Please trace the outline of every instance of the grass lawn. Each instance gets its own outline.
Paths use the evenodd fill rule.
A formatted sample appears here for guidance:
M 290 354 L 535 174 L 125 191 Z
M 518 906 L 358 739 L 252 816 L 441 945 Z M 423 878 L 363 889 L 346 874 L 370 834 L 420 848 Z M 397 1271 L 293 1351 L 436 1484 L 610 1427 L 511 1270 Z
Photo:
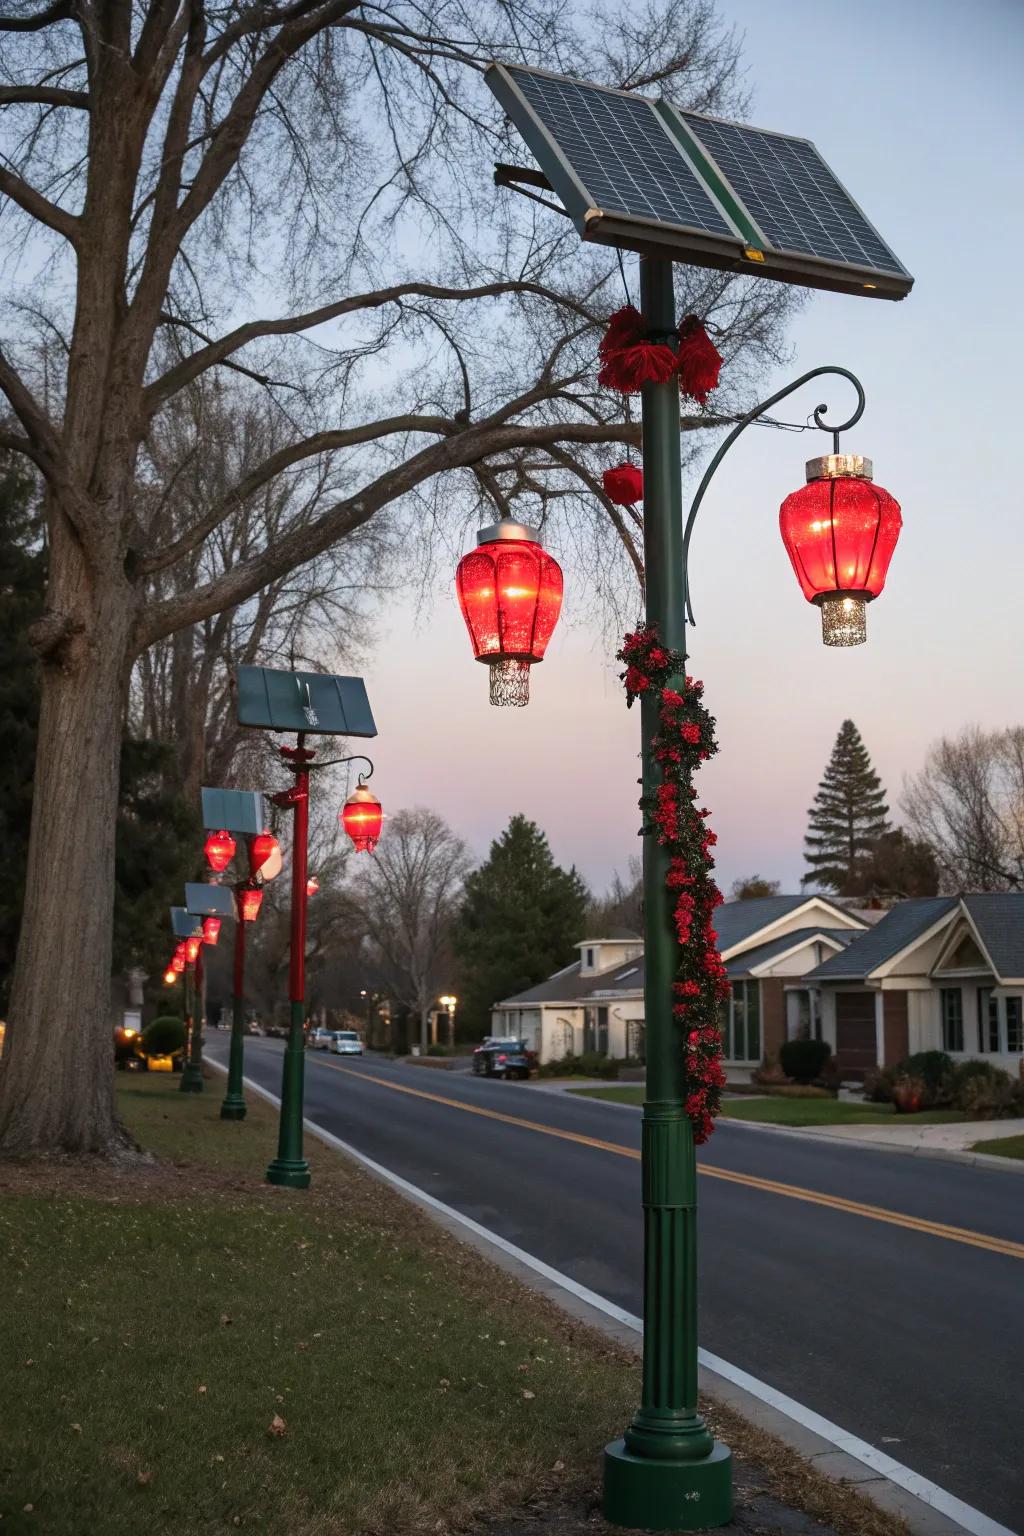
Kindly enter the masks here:
M 181 1095 L 176 1077 L 125 1077 L 120 1095 L 123 1116 L 139 1141 L 168 1162 L 126 1171 L 0 1169 L 0 1249 L 2 1260 L 0 1530 L 113 1536 L 202 1532 L 238 1527 L 289 1536 L 431 1530 L 535 1491 L 561 1462 L 559 1482 L 593 1466 L 596 1450 L 628 1421 L 638 1390 L 636 1365 L 447 1236 L 394 1194 L 312 1140 L 313 1189 L 307 1195 L 270 1188 L 261 1175 L 276 1146 L 276 1113 L 256 1099 L 243 1125 L 220 1122 L 221 1078 L 211 1079 L 203 1096 Z
M 725 1100 L 723 1107 L 724 1117 L 789 1127 L 843 1124 L 874 1124 L 894 1119 L 894 1110 L 891 1104 L 860 1104 L 830 1099 L 792 1099 L 776 1097 Z M 580 1095 L 642 1106 L 645 1090 L 642 1085 L 622 1085 L 616 1087 L 573 1090 Z M 954 1110 L 934 1110 L 899 1117 L 899 1124 L 939 1124 L 965 1121 L 966 1116 Z
M 1024 1159 L 1024 1135 L 1015 1135 L 1007 1137 L 980 1141 L 973 1145 L 972 1150 L 983 1153 L 996 1155 L 1013 1159 Z

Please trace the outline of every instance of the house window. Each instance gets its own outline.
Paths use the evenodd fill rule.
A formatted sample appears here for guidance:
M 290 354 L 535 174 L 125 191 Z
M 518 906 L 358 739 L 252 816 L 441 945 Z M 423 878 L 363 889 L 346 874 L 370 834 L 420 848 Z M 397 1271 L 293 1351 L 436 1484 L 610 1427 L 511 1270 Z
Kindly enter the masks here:
M 721 1026 L 724 1058 L 735 1061 L 759 1061 L 761 1056 L 760 983 L 754 980 L 740 980 L 732 983 L 730 999 L 722 1006 Z
M 585 968 L 591 971 L 594 967 L 594 958 L 595 952 L 593 948 L 587 948 L 585 951 Z
M 1006 1010 L 1007 1052 L 1018 1053 L 1024 1051 L 1024 1001 L 1020 996 L 1006 998 L 1005 1003 Z
M 979 987 L 977 991 L 978 1047 L 980 1053 L 998 1052 L 1000 1048 L 998 1008 L 997 1000 L 991 987 Z
M 585 1010 L 584 1051 L 607 1055 L 608 1051 L 608 1006 L 589 1007 Z
M 961 988 L 943 988 L 941 992 L 941 1004 L 943 1047 L 947 1052 L 962 1053 L 964 1048 L 963 994 Z

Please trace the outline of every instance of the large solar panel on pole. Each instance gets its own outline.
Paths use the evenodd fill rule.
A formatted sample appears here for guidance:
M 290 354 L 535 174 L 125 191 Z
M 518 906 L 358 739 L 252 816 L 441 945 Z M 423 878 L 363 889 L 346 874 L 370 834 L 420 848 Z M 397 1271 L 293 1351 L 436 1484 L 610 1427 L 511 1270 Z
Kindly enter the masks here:
M 672 104 L 519 66 L 491 65 L 485 77 L 585 240 L 707 267 L 740 271 L 817 288 L 895 299 L 908 294 L 914 281 L 809 141 L 676 109 Z

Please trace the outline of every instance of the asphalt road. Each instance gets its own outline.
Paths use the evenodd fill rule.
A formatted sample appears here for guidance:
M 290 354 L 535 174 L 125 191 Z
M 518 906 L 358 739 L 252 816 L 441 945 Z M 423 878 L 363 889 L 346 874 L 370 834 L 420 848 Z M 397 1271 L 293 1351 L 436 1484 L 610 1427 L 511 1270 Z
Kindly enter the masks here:
M 1024 1180 L 1018 1174 L 785 1136 L 721 1121 L 711 1144 L 700 1151 L 700 1344 L 859 1436 L 1014 1530 L 1024 1530 L 1024 1254 L 999 1251 L 999 1240 L 1024 1243 Z M 308 1053 L 305 1110 L 310 1118 L 412 1183 L 633 1313 L 641 1313 L 641 1220 L 638 1159 L 640 1115 L 593 1102 L 455 1073 Z M 246 1074 L 275 1093 L 280 1092 L 280 1043 L 248 1039 Z M 208 1036 L 210 1054 L 226 1058 L 227 1034 Z M 938 1234 L 933 1224 L 960 1228 L 975 1239 Z M 854 1211 L 831 1200 L 872 1206 L 877 1214 Z M 571 1139 L 573 1134 L 612 1144 L 604 1148 Z

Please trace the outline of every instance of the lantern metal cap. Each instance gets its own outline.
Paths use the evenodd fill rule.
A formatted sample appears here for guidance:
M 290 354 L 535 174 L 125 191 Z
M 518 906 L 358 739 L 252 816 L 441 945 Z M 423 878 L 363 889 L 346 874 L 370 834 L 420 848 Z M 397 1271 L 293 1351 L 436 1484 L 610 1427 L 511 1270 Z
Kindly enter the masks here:
M 501 540 L 517 540 L 531 542 L 543 546 L 542 536 L 540 530 L 519 523 L 511 519 L 505 518 L 498 523 L 478 530 L 477 543 L 481 545 Z
M 811 459 L 806 462 L 806 479 L 808 483 L 823 479 L 856 478 L 868 480 L 873 479 L 873 461 L 863 455 L 833 453 Z

